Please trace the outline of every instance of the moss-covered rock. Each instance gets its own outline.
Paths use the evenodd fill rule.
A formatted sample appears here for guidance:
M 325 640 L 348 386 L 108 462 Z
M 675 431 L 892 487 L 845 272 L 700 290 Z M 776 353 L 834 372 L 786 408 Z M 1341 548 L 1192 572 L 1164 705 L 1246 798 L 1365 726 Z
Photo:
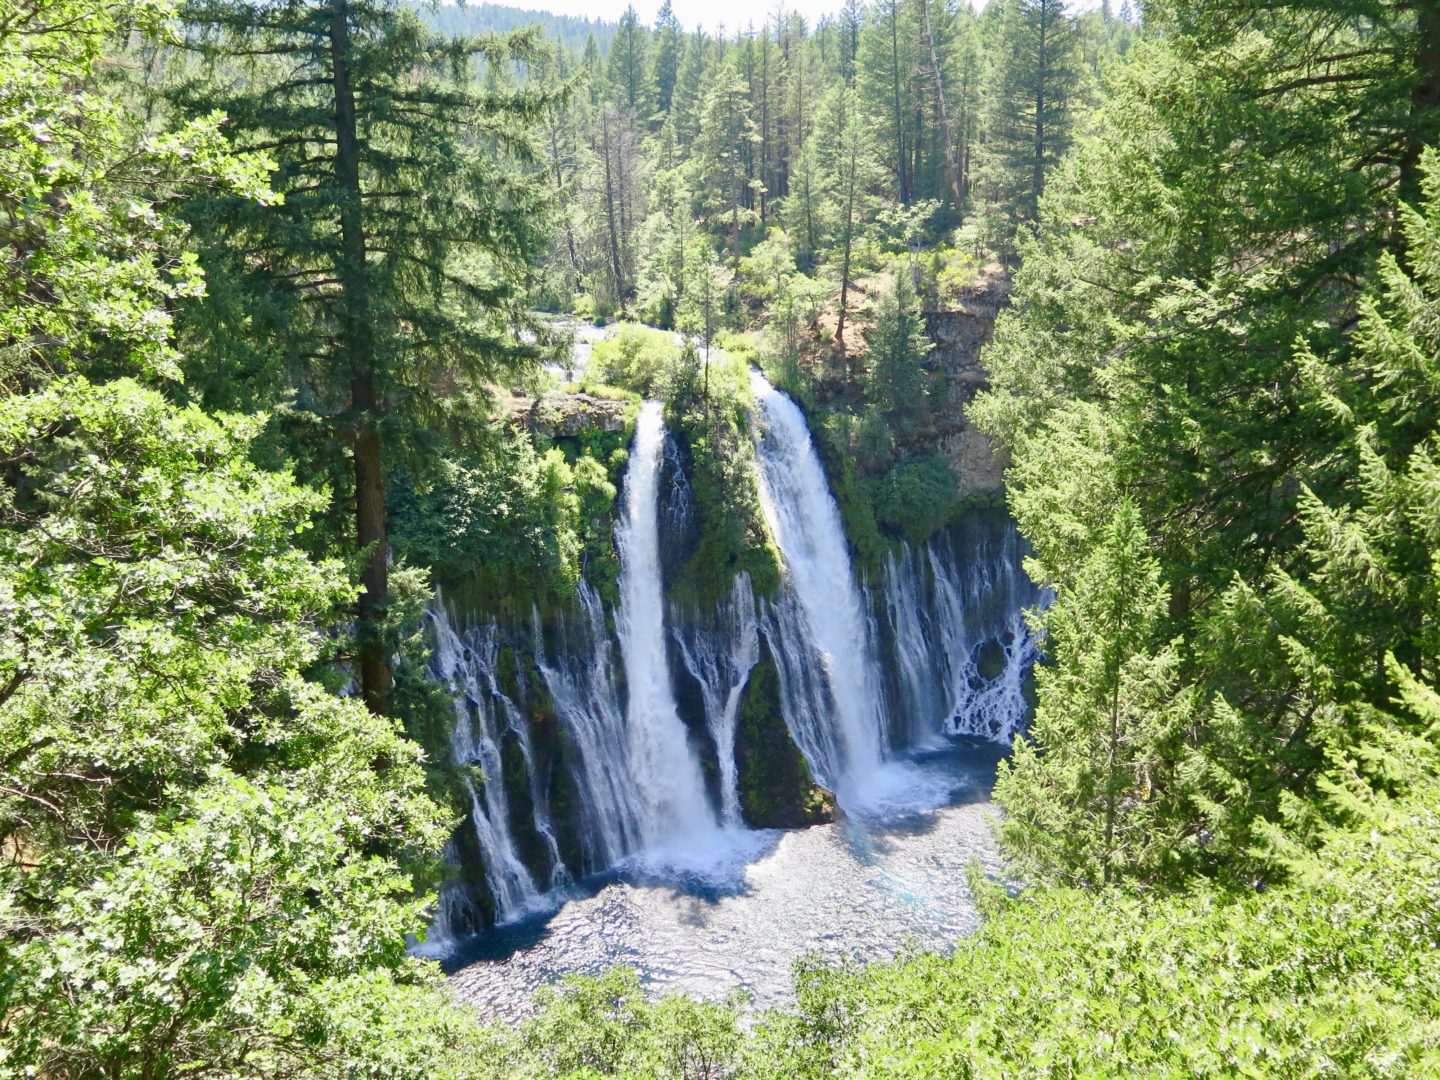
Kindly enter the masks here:
M 743 695 L 737 725 L 735 750 L 740 801 L 746 824 L 753 828 L 796 828 L 833 820 L 834 808 L 830 795 L 815 784 L 803 755 L 794 742 L 783 719 L 778 671 L 767 645 L 751 673 Z

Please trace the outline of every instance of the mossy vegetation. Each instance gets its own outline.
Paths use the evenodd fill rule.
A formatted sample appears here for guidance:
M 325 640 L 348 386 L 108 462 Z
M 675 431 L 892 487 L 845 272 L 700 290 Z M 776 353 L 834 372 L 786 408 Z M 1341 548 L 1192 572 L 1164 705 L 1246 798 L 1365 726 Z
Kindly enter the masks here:
M 767 647 L 750 675 L 741 702 L 737 726 L 735 751 L 740 801 L 746 824 L 753 828 L 795 828 L 827 821 L 833 817 L 833 803 L 828 794 L 816 786 L 804 757 L 791 738 L 782 714 L 778 671 Z

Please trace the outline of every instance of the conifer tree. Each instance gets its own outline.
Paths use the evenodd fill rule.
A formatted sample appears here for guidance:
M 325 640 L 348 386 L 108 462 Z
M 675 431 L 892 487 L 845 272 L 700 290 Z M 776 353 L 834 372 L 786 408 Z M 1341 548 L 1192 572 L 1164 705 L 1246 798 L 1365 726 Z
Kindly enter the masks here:
M 665 0 L 656 18 L 651 80 L 653 85 L 652 91 L 657 113 L 662 116 L 668 116 L 676 86 L 684 44 L 684 37 L 678 20 L 674 14 L 670 0 Z
M 611 44 L 608 60 L 608 77 L 613 97 L 624 107 L 640 116 L 648 116 L 649 100 L 649 72 L 647 57 L 649 45 L 644 27 L 640 23 L 633 4 L 622 15 L 616 35 Z
M 718 71 L 704 100 L 698 137 L 693 154 L 693 188 L 698 193 L 702 214 L 709 223 L 726 229 L 732 254 L 737 254 L 741 228 L 752 219 L 747 160 L 751 158 L 754 144 L 758 139 L 753 120 L 746 85 L 739 73 L 726 64 Z
M 196 0 L 185 8 L 188 47 L 204 60 L 204 69 L 177 89 L 174 100 L 189 114 L 223 109 L 235 142 L 272 153 L 280 165 L 275 184 L 284 199 L 264 208 L 231 199 L 196 199 L 187 206 L 212 284 L 210 299 L 186 325 L 208 359 L 195 380 L 215 406 L 270 405 L 277 387 L 295 386 L 332 435 L 348 445 L 353 477 L 338 487 L 353 496 L 354 544 L 365 565 L 360 605 L 359 676 L 365 700 L 384 709 L 391 679 L 383 626 L 388 595 L 384 441 L 387 433 L 405 439 L 405 421 L 440 406 L 432 374 L 447 365 L 481 379 L 523 361 L 534 351 L 516 344 L 511 328 L 521 319 L 531 260 L 542 244 L 543 175 L 504 168 L 505 156 L 534 159 L 527 123 L 547 101 L 532 91 L 486 93 L 455 77 L 477 56 L 494 66 L 537 55 L 537 39 L 442 39 L 422 29 L 415 15 L 383 0 L 328 0 L 278 7 L 249 0 Z
M 865 397 L 886 412 L 894 425 L 903 429 L 911 428 L 927 394 L 927 380 L 922 365 L 933 345 L 927 335 L 908 267 L 896 266 L 894 285 L 880 301 L 874 324 L 866 329 L 865 336 L 868 348 L 864 358 L 867 388 Z
M 1171 647 L 1150 652 L 1153 632 L 1164 616 L 1168 598 L 1134 501 L 1122 499 L 1086 562 L 1067 579 L 1053 608 L 1043 617 L 1048 641 L 1063 652 L 1064 663 L 1037 671 L 1039 704 L 1030 739 L 1016 739 L 1012 760 L 1002 765 L 995 796 L 1008 812 L 1001 831 L 1008 851 L 1032 874 L 1057 876 L 1068 883 L 1095 886 L 1118 876 L 1149 878 L 1178 855 L 1177 815 L 1160 813 L 1185 708 L 1175 689 L 1178 659 Z
M 986 126 L 986 198 L 1005 223 L 1004 237 L 1019 223 L 1036 221 L 1047 177 L 1071 141 L 1079 82 L 1077 24 L 1061 0 L 1007 0 L 1001 22 L 1001 36 L 991 60 L 991 76 L 986 95 L 989 117 Z

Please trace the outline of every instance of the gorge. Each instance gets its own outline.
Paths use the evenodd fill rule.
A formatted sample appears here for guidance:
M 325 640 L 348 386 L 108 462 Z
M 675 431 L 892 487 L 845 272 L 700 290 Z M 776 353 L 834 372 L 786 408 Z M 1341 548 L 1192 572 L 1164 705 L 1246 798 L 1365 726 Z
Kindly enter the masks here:
M 672 598 L 675 557 L 666 551 L 693 529 L 696 510 L 683 459 L 658 401 L 640 404 L 617 505 L 618 583 L 610 601 L 585 580 L 566 609 L 506 620 L 441 599 L 431 608 L 432 675 L 454 692 L 455 720 L 448 746 L 468 801 L 468 814 L 447 852 L 457 874 L 444 889 L 422 952 L 462 969 L 458 985 L 499 1008 L 522 1010 L 533 988 L 565 972 L 633 962 L 652 982 L 720 996 L 739 983 L 764 997 L 785 991 L 790 961 L 809 949 L 829 945 L 871 956 L 893 952 L 904 939 L 945 947 L 973 919 L 962 870 L 972 856 L 993 861 L 987 799 L 995 763 L 1026 716 L 1025 682 L 1038 650 L 1022 612 L 1043 600 L 1023 574 L 1019 535 L 998 511 L 973 510 L 917 548 L 901 544 L 869 578 L 853 565 L 841 514 L 802 409 L 757 371 L 750 372 L 748 422 L 755 449 L 751 479 L 783 569 L 777 590 L 758 590 L 742 570 L 708 609 Z M 832 895 L 821 940 L 815 940 L 807 896 Z M 839 821 L 796 834 L 776 827 Z M 754 933 L 771 943 L 757 952 Z

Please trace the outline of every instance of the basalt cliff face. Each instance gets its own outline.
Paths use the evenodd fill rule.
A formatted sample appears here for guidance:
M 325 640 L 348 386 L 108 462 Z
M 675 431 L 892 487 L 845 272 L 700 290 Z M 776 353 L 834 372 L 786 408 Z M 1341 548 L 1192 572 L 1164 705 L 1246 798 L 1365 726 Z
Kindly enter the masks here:
M 989 376 L 981 361 L 982 348 L 991 340 L 996 318 L 1009 300 L 1010 280 L 997 273 L 984 275 L 980 281 L 962 290 L 958 298 L 947 302 L 943 310 L 925 311 L 926 330 L 934 345 L 927 363 L 944 384 L 944 409 L 938 410 L 932 428 L 925 434 L 934 451 L 947 458 L 955 475 L 960 498 L 972 499 L 999 496 L 1003 489 L 1004 473 L 1009 464 L 1008 455 L 992 447 L 989 438 L 970 423 L 966 410 L 978 393 L 989 386 Z

